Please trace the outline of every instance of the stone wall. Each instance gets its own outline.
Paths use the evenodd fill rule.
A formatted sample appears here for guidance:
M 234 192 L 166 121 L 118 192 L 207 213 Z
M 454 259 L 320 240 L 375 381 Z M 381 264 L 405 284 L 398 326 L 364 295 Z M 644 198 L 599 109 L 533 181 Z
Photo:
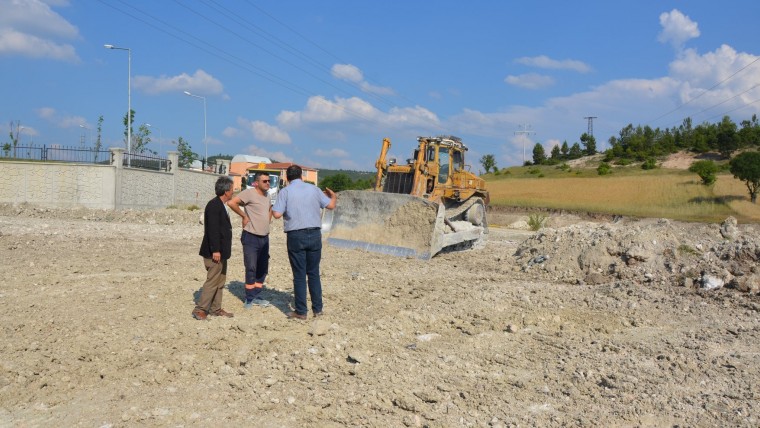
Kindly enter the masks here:
M 115 195 L 116 167 L 100 165 L 10 161 L 0 161 L 0 203 L 11 203 L 16 204 L 25 202 L 46 207 L 80 207 L 109 209 L 115 207 Z
M 56 162 L 39 162 L 0 160 L 0 203 L 27 203 L 48 207 L 68 208 L 79 207 L 102 209 L 141 209 L 196 205 L 202 207 L 215 196 L 214 185 L 220 174 L 171 167 L 169 172 L 121 167 L 123 149 L 112 149 L 114 161 L 112 165 L 100 165 Z M 176 166 L 178 161 L 176 152 L 170 152 L 170 164 Z M 229 165 L 224 164 L 225 168 L 218 169 L 226 171 Z

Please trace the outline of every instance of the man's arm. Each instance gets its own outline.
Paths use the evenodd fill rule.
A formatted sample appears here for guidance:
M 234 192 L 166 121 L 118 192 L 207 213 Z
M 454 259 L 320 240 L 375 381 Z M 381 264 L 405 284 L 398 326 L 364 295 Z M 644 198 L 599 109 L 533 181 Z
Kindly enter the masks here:
M 324 193 L 331 199 L 330 202 L 325 208 L 332 210 L 336 207 L 337 203 L 337 197 L 336 193 L 332 190 L 326 187 Z
M 250 220 L 244 211 L 239 206 L 245 205 L 242 200 L 238 196 L 234 196 L 227 204 L 229 208 L 242 218 L 242 227 L 244 227 Z

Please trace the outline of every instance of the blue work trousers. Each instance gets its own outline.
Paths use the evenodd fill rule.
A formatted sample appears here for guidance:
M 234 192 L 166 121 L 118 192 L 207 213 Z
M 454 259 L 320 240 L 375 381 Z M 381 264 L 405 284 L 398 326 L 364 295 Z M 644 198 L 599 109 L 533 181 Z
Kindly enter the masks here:
M 241 243 L 243 247 L 243 254 L 245 270 L 245 280 L 247 285 L 264 282 L 268 273 L 269 251 L 269 237 L 256 235 L 243 230 L 241 237 Z M 246 297 L 248 301 L 254 298 L 261 292 L 262 288 L 255 288 L 251 290 L 246 289 Z
M 311 300 L 313 313 L 321 313 L 323 308 L 322 297 L 322 291 L 320 275 L 320 265 L 322 244 L 320 228 L 312 229 L 303 229 L 287 232 L 287 246 L 289 259 L 293 275 L 293 279 L 295 302 L 295 312 L 300 315 L 305 315 L 307 311 L 307 299 L 306 292 L 308 283 L 308 290 Z

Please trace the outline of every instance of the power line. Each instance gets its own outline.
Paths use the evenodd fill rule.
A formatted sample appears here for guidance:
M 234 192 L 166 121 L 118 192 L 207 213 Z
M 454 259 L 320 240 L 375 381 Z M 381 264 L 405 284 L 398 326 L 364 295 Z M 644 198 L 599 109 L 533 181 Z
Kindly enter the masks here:
M 726 78 L 717 83 L 708 89 L 704 91 L 695 97 L 684 103 L 650 121 L 649 123 L 653 123 L 662 118 L 678 110 L 709 92 L 725 82 L 732 78 L 758 61 L 760 61 L 760 57 L 759 57 L 748 64 L 735 72 Z
M 535 132 L 528 129 L 532 126 L 526 124 L 522 124 L 524 125 L 521 125 L 523 129 L 520 131 L 516 131 L 515 130 L 514 135 L 520 135 L 523 143 L 523 163 L 524 165 L 526 160 L 525 147 L 525 140 L 527 140 L 526 136 L 531 134 L 535 134 Z
M 595 119 L 598 117 L 594 116 L 588 116 L 583 118 L 588 120 L 588 132 L 587 132 L 590 137 L 593 137 L 593 119 Z

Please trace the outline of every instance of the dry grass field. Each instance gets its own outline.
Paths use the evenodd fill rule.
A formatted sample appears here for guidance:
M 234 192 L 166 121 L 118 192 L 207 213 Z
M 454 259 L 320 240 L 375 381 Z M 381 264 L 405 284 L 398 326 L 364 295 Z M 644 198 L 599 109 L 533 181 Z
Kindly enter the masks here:
M 729 174 L 720 174 L 716 184 L 710 187 L 702 185 L 696 174 L 681 170 L 661 169 L 650 171 L 631 169 L 624 170 L 616 169 L 613 174 L 599 177 L 594 169 L 561 173 L 553 167 L 542 167 L 541 173 L 529 174 L 525 168 L 516 168 L 517 173 L 492 177 L 488 182 L 492 205 L 497 206 L 544 208 L 643 217 L 660 217 L 686 221 L 719 222 L 730 216 L 736 217 L 739 222 L 760 222 L 760 205 L 750 203 L 746 185 Z

